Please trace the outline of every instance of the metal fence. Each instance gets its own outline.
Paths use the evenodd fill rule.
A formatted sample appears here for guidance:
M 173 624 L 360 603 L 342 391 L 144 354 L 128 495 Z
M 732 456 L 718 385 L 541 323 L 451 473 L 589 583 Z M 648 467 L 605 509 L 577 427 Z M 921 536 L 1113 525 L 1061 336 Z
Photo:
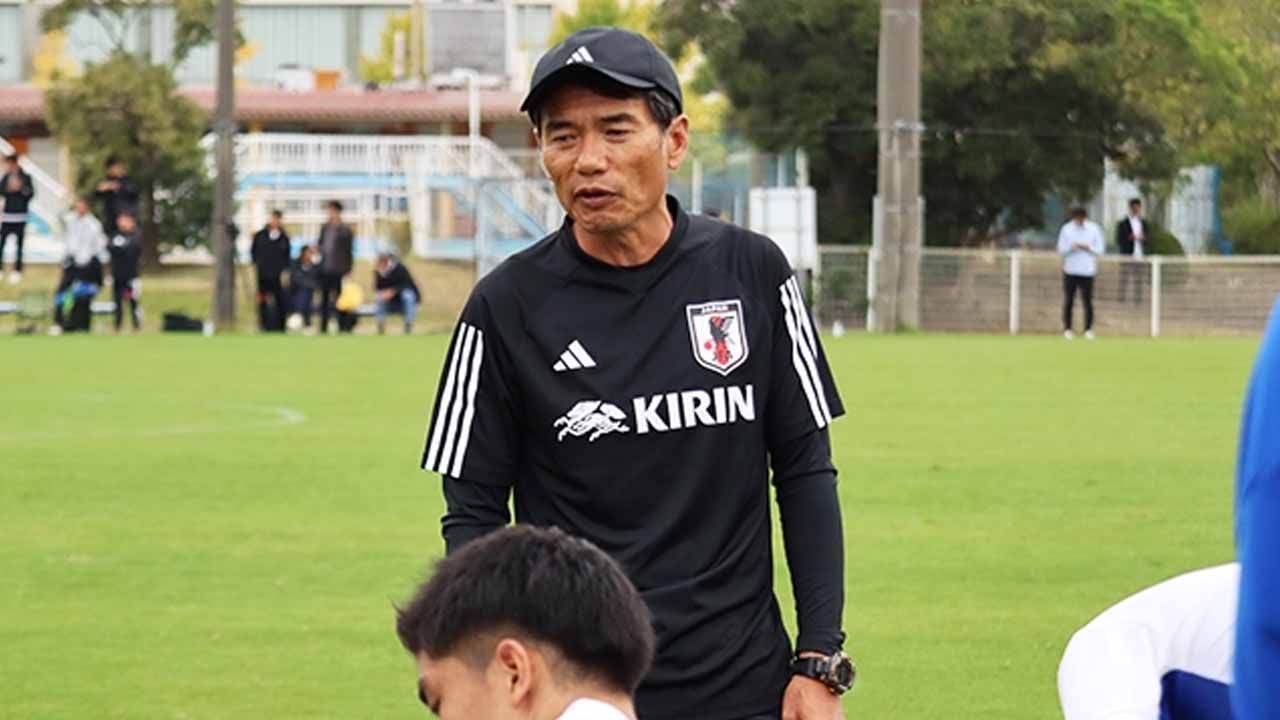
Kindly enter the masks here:
M 1250 334 L 1261 332 L 1280 289 L 1280 257 L 1159 256 L 1138 260 L 1116 257 L 1102 257 L 1094 291 L 1095 327 L 1100 334 L 1141 336 Z M 1054 252 L 925 248 L 921 262 L 920 329 L 933 332 L 1056 333 L 1062 330 L 1063 285 L 1060 258 Z M 859 330 L 867 328 L 868 275 L 874 272 L 874 257 L 866 246 L 821 246 L 820 267 L 814 279 L 814 311 L 823 327 Z M 1082 306 L 1076 302 L 1076 329 L 1081 328 Z

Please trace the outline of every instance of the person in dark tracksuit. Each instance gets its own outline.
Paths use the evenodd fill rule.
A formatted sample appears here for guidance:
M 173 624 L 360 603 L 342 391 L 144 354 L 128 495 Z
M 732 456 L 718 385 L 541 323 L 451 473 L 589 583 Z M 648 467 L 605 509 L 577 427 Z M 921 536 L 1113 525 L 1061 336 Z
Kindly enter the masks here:
M 5 157 L 5 173 L 0 178 L 0 196 L 3 200 L 3 208 L 0 212 L 0 273 L 2 273 L 4 252 L 8 238 L 13 237 L 17 246 L 14 267 L 8 278 L 11 283 L 16 284 L 20 281 L 23 268 L 23 251 L 26 226 L 28 219 L 28 207 L 34 195 L 34 187 L 30 176 L 21 169 L 18 156 L 14 153 Z
M 421 467 L 441 475 L 447 510 L 440 524 L 449 553 L 511 522 L 558 528 L 596 544 L 621 564 L 650 608 L 658 641 L 655 663 L 635 696 L 640 720 L 839 720 L 840 697 L 854 683 L 853 663 L 843 651 L 844 544 L 829 426 L 844 410 L 799 282 L 785 256 L 772 239 L 686 210 L 665 190 L 689 149 L 689 119 L 683 112 L 679 81 L 669 60 L 644 36 L 613 28 L 591 28 L 572 35 L 538 61 L 525 103 L 545 169 L 567 216 L 563 224 L 536 244 L 510 257 L 476 284 L 456 326 L 425 438 Z M 769 485 L 775 487 L 783 550 L 793 584 L 799 632 L 793 645 L 774 592 L 774 544 Z
M 127 212 L 137 219 L 138 213 L 139 191 L 132 179 L 127 176 L 123 160 L 113 155 L 106 162 L 106 178 L 98 183 L 95 189 L 95 197 L 101 204 L 101 219 L 104 231 L 110 237 L 116 232 L 118 219 L 121 213 Z
M 421 293 L 409 270 L 392 253 L 382 253 L 378 256 L 375 266 L 374 280 L 377 326 L 379 335 L 384 333 L 388 314 L 398 313 L 404 315 L 404 330 L 406 335 L 412 334 L 413 326 L 417 311 L 421 301 Z
M 123 211 L 117 218 L 117 230 L 110 237 L 107 248 L 110 255 L 112 286 L 112 294 L 114 305 L 114 330 L 119 333 L 123 324 L 123 311 L 125 302 L 129 302 L 132 325 L 135 332 L 141 329 L 140 303 L 141 285 L 139 274 L 139 261 L 141 254 L 141 239 L 134 216 L 130 211 Z
M 341 216 L 342 204 L 334 199 L 327 204 L 328 214 L 328 221 L 322 226 L 318 243 L 321 256 L 320 271 L 321 316 L 320 321 L 320 334 L 327 332 L 329 319 L 334 310 L 334 304 L 341 292 L 343 278 L 351 273 L 353 262 L 353 234 L 349 226 L 343 223 Z
M 290 266 L 290 239 L 282 224 L 282 212 L 274 209 L 267 224 L 254 235 L 251 248 L 251 257 L 257 271 L 257 298 L 260 329 L 264 332 L 282 332 L 289 307 L 281 276 Z

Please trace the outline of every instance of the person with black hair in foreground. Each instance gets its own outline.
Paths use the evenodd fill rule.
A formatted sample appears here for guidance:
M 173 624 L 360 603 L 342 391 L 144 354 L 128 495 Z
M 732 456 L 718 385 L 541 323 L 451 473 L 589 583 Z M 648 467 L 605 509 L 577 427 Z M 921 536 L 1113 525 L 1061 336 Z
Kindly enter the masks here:
M 397 633 L 403 645 L 418 660 L 418 699 L 442 720 L 635 720 L 632 695 L 652 663 L 655 640 L 647 607 L 618 565 L 596 546 L 558 530 L 515 525 L 474 541 L 438 563 L 434 575 L 420 586 L 408 605 L 397 610 Z

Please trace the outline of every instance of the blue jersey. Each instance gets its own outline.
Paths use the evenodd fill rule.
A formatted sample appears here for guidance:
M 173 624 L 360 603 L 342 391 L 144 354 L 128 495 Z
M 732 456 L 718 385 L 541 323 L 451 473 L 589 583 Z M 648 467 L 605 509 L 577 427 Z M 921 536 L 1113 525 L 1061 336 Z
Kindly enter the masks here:
M 1239 599 L 1235 680 L 1232 697 L 1237 716 L 1242 720 L 1273 720 L 1280 717 L 1280 302 L 1276 303 L 1257 359 L 1245 404 L 1237 468 L 1236 511 L 1236 535 L 1238 555 L 1242 570 Z

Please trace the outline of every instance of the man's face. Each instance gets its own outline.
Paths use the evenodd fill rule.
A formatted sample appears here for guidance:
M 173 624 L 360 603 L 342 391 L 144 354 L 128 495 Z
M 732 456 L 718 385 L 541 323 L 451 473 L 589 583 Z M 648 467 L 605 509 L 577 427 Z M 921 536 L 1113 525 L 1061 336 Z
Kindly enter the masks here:
M 508 683 L 504 681 L 507 676 L 501 672 L 494 660 L 481 669 L 463 657 L 456 656 L 434 659 L 424 653 L 418 653 L 420 699 L 442 720 L 512 720 L 523 717 L 513 706 Z
M 83 199 L 77 199 L 75 205 L 75 210 L 77 214 L 82 216 L 88 214 L 89 210 L 89 204 Z
M 687 119 L 678 117 L 665 132 L 654 120 L 643 97 L 612 98 L 578 85 L 566 85 L 552 92 L 543 105 L 538 135 L 544 166 L 554 184 L 559 201 L 576 223 L 588 232 L 608 234 L 626 229 L 664 202 L 668 172 L 678 169 L 688 146 Z
M 281 226 L 281 220 L 279 216 L 275 215 L 271 215 L 268 223 L 270 228 L 278 230 Z
M 123 162 L 117 162 L 108 167 L 108 175 L 116 178 L 123 177 L 125 173 L 125 167 Z
M 133 217 L 128 215 L 122 215 L 118 218 L 117 222 L 119 229 L 125 232 L 132 232 L 135 226 L 135 222 Z
M 1136 217 L 1140 217 L 1142 213 L 1142 208 L 1141 204 L 1136 204 L 1136 203 L 1130 206 L 1130 212 L 1132 216 Z
M 337 223 L 341 221 L 341 211 L 333 206 L 329 206 L 327 210 L 329 223 Z

